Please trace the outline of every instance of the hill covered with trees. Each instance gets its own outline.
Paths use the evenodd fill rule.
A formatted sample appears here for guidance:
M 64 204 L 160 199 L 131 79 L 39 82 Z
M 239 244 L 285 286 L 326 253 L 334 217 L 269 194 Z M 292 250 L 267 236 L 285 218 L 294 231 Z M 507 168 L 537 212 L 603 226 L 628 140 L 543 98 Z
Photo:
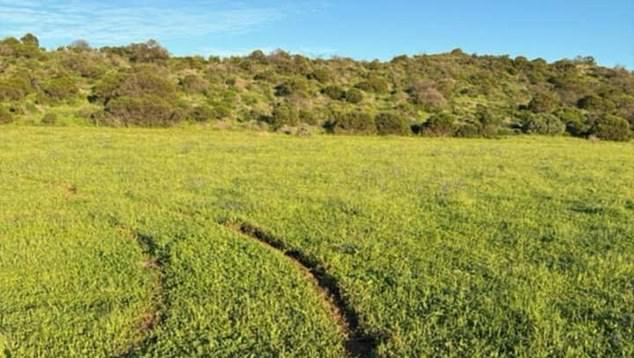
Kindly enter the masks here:
M 355 60 L 346 58 L 313 59 L 279 50 L 269 54 L 257 51 L 243 57 L 173 57 L 155 41 L 120 47 L 91 48 L 84 40 L 49 52 L 41 48 L 37 37 L 29 34 L 20 39 L 8 38 L 0 41 L 0 123 L 55 124 L 78 123 L 112 126 L 171 126 L 183 122 L 196 122 L 239 125 L 301 134 L 313 132 L 476 137 L 489 137 L 519 133 L 594 137 L 610 140 L 629 140 L 634 129 L 634 73 L 622 68 L 607 68 L 597 65 L 591 56 L 548 63 L 542 59 L 530 60 L 523 57 L 469 55 L 458 49 L 446 54 L 433 55 L 399 56 L 388 62 Z

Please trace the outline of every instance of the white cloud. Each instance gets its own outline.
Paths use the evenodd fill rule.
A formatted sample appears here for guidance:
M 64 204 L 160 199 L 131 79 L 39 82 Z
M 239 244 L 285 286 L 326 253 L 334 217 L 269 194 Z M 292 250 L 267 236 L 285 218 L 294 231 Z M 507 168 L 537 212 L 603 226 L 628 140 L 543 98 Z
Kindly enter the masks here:
M 284 10 L 277 8 L 250 8 L 223 1 L 189 1 L 186 6 L 172 7 L 162 6 L 156 2 L 143 1 L 121 6 L 98 4 L 91 2 L 73 0 L 69 1 L 54 0 L 50 1 L 20 0 L 21 2 L 0 0 L 0 37 L 9 36 L 18 36 L 28 32 L 34 33 L 41 39 L 51 43 L 66 43 L 76 39 L 86 39 L 95 45 L 125 43 L 153 38 L 164 40 L 185 38 L 215 34 L 231 34 L 248 32 L 266 24 L 279 20 L 285 16 Z

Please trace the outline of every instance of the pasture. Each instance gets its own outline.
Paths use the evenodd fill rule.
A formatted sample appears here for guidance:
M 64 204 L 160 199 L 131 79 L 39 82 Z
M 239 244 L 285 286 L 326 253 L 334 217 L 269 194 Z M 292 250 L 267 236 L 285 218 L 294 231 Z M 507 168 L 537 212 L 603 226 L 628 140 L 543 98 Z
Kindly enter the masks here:
M 162 130 L 138 129 L 5 127 L 0 130 L 0 357 L 59 356 L 389 356 L 634 356 L 634 144 L 598 142 L 569 138 L 521 137 L 495 140 L 473 139 L 319 136 L 305 138 L 270 134 L 176 128 Z

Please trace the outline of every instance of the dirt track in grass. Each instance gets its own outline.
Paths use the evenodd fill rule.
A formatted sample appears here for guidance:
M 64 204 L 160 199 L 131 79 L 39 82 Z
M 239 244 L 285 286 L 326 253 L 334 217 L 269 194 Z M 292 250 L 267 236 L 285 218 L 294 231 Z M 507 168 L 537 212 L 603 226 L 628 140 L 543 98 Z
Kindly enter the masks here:
M 373 356 L 379 340 L 371 335 L 364 334 L 359 325 L 359 316 L 352 306 L 348 303 L 343 295 L 336 279 L 325 271 L 319 263 L 297 250 L 289 249 L 284 242 L 254 225 L 244 221 L 226 220 L 220 220 L 219 223 L 232 230 L 259 243 L 269 249 L 284 255 L 303 276 L 311 283 L 324 306 L 329 312 L 334 321 L 338 326 L 345 338 L 345 348 L 351 357 L 368 357 Z

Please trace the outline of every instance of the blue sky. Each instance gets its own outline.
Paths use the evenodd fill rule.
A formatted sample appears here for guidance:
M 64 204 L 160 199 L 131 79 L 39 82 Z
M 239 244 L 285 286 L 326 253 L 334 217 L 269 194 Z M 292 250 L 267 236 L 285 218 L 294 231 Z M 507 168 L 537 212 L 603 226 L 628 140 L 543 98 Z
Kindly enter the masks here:
M 175 54 L 227 55 L 247 53 L 258 48 L 268 51 L 280 48 L 312 56 L 327 57 L 335 55 L 366 59 L 388 59 L 399 54 L 434 53 L 460 48 L 470 53 L 524 55 L 531 58 L 540 57 L 551 60 L 592 54 L 602 65 L 623 65 L 634 70 L 634 0 L 532 0 L 528 1 L 498 0 L 450 0 L 438 1 L 416 0 L 316 0 L 252 0 L 232 1 L 222 0 L 160 1 L 28 0 L 0 0 L 0 37 L 15 36 L 28 32 L 34 32 L 46 47 L 55 47 L 82 38 L 97 46 L 122 44 L 154 38 Z

